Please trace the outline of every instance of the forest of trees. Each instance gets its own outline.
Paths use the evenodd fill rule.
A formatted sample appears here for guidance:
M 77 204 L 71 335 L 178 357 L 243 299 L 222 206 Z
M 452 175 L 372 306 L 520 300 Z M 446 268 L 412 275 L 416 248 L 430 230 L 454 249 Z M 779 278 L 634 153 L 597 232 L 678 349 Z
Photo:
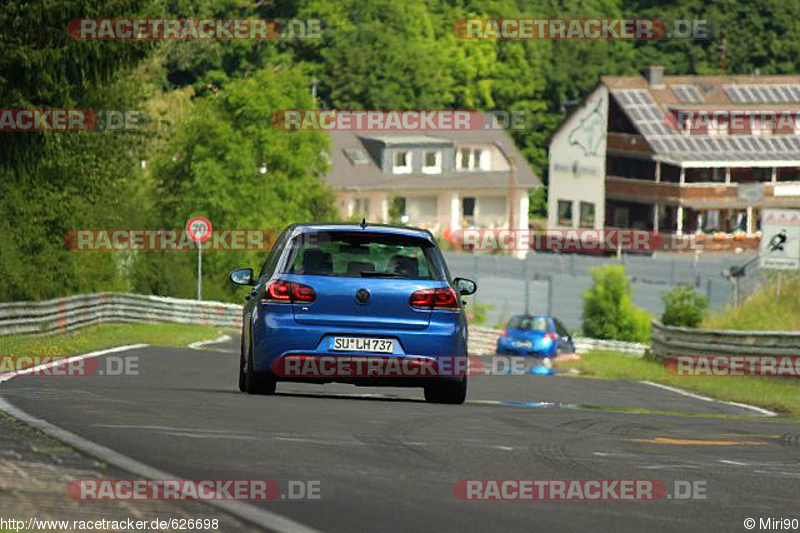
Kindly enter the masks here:
M 176 229 L 196 213 L 208 216 L 218 228 L 260 228 L 276 231 L 291 222 L 335 218 L 332 194 L 320 179 L 327 170 L 327 136 L 317 131 L 283 132 L 270 127 L 272 111 L 289 108 L 424 109 L 444 108 L 524 110 L 536 118 L 527 130 L 513 132 L 515 140 L 537 173 L 546 180 L 546 138 L 562 118 L 565 103 L 580 98 L 605 75 L 637 75 L 649 64 L 661 64 L 672 74 L 796 74 L 800 65 L 800 2 L 776 0 L 517 0 L 291 0 L 33 0 L 0 4 L 0 109 L 139 109 L 147 112 L 150 127 L 137 132 L 2 132 L 0 148 L 0 301 L 47 298 L 79 292 L 118 290 L 192 297 L 195 255 L 189 252 L 70 252 L 63 242 L 67 231 L 78 228 Z M 708 19 L 714 32 L 711 39 L 672 41 L 468 41 L 455 38 L 453 22 L 468 17 Z M 322 19 L 324 25 L 321 39 L 200 41 L 78 41 L 65 32 L 71 18 L 132 17 L 144 18 L 233 17 Z M 232 265 L 256 265 L 262 253 L 229 251 L 204 254 L 207 299 L 233 299 L 225 274 Z M 311 84 L 317 85 L 318 102 L 311 98 Z M 542 210 L 541 196 L 531 206 Z

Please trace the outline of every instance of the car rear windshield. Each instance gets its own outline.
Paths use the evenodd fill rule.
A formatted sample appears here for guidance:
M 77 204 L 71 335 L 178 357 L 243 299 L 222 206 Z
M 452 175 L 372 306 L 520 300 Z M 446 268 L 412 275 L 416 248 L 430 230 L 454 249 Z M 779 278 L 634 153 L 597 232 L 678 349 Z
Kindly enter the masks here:
M 412 236 L 382 233 L 356 232 L 314 232 L 298 235 L 290 244 L 290 254 L 283 273 L 348 277 L 393 278 L 423 280 L 443 280 L 435 259 L 435 247 L 430 241 Z
M 550 325 L 548 319 L 541 317 L 516 317 L 509 322 L 509 327 L 513 329 L 541 331 L 545 332 L 549 330 Z

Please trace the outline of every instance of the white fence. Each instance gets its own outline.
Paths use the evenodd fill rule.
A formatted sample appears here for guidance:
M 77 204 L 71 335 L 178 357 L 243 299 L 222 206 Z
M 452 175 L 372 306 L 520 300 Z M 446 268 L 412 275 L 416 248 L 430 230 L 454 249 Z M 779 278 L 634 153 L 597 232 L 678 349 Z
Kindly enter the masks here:
M 38 302 L 24 302 L 0 303 L 0 336 L 16 334 L 46 335 L 76 330 L 86 326 L 107 322 L 169 322 L 237 327 L 241 325 L 241 306 L 234 304 L 180 299 L 154 296 L 116 293 L 99 293 L 86 295 L 79 295 Z

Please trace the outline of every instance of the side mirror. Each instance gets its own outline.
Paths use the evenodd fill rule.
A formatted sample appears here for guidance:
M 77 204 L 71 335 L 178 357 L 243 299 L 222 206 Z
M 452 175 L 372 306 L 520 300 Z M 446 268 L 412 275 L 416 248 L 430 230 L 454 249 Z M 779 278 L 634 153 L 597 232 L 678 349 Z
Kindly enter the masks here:
M 469 279 L 463 278 L 455 278 L 454 283 L 460 295 L 465 296 L 474 294 L 477 290 L 477 283 Z
M 256 284 L 253 280 L 253 269 L 249 268 L 241 268 L 232 270 L 229 274 L 229 278 L 231 282 L 237 285 L 243 285 L 247 286 Z

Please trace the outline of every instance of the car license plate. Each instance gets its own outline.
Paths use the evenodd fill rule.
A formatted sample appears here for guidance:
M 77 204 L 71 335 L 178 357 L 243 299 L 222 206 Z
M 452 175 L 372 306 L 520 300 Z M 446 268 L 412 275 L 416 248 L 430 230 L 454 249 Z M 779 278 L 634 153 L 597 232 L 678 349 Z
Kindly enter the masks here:
M 394 341 L 389 339 L 364 338 L 360 337 L 334 337 L 333 342 L 333 350 L 340 351 L 370 352 L 385 353 L 394 353 Z

